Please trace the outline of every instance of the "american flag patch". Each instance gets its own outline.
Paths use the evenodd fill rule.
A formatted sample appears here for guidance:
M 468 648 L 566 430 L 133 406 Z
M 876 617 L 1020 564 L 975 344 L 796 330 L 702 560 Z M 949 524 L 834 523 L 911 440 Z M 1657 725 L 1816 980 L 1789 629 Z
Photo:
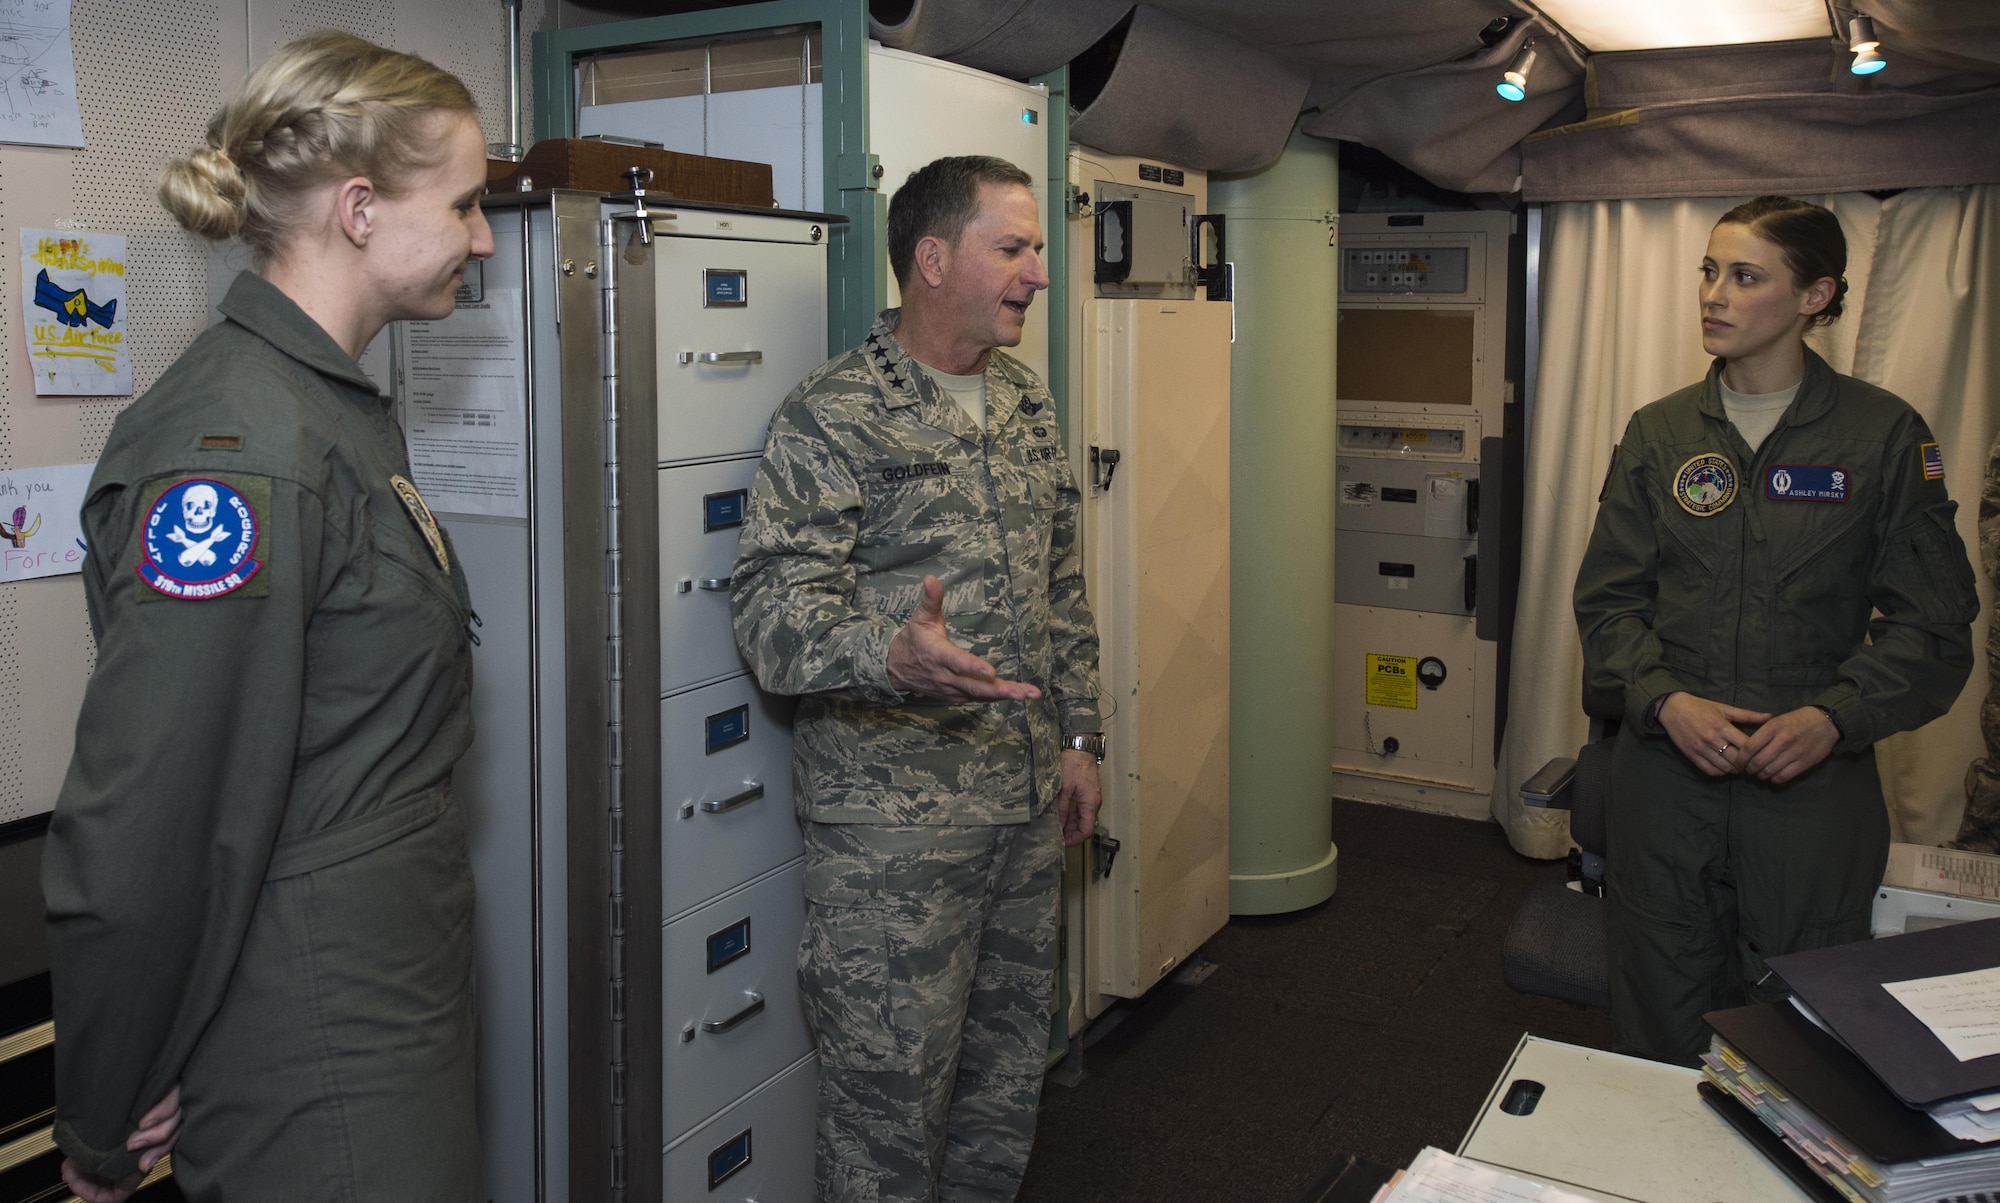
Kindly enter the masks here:
M 1924 476 L 1928 480 L 1939 480 L 1944 479 L 1945 473 L 1941 450 L 1937 442 L 1926 442 L 1920 445 Z

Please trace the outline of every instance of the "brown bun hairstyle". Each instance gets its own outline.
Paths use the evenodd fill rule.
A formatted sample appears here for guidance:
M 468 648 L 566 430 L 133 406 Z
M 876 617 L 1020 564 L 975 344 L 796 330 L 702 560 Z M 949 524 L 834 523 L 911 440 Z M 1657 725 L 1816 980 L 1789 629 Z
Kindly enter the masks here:
M 1841 316 L 1848 283 L 1844 276 L 1847 259 L 1846 241 L 1837 217 L 1827 208 L 1794 198 L 1766 194 L 1736 206 L 1722 216 L 1716 225 L 1741 224 L 1780 248 L 1798 289 L 1824 277 L 1836 281 L 1833 296 L 1824 308 L 1808 319 L 1807 329 L 1830 324 Z

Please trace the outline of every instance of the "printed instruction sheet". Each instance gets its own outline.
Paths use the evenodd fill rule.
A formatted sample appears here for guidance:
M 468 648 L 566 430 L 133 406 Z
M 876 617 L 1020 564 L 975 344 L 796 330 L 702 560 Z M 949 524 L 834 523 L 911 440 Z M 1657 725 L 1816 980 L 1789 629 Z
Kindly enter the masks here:
M 1884 988 L 1930 1030 L 1960 1062 L 2000 1053 L 2000 967 L 1962 973 L 1882 984 Z
M 461 304 L 450 317 L 437 321 L 411 321 L 404 328 L 398 351 L 404 425 L 415 482 L 433 511 L 522 519 L 527 517 L 526 405 L 525 362 L 520 289 L 486 289 L 481 301 Z

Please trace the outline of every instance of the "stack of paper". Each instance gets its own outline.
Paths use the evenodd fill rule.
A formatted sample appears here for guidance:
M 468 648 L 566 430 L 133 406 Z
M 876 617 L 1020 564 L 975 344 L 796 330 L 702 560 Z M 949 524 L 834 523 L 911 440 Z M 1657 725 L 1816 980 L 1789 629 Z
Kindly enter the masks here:
M 2000 1092 L 1933 1105 L 1926 1109 L 1931 1118 L 1952 1135 L 1960 1139 L 1982 1143 L 2000 1142 Z
M 1428 1147 L 1376 1195 L 1375 1203 L 1590 1203 L 1584 1197 L 1552 1185 L 1542 1183 Z

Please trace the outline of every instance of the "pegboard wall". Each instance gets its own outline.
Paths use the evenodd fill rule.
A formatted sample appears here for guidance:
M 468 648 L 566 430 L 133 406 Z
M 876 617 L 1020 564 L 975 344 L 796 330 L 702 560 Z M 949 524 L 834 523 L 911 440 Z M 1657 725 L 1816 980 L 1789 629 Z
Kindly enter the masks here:
M 175 226 L 153 197 L 163 163 L 198 146 L 210 117 L 254 63 L 297 36 L 325 28 L 339 28 L 428 59 L 461 76 L 477 100 L 488 142 L 507 141 L 506 11 L 499 0 L 73 0 L 72 41 L 86 147 L 59 149 L 0 144 L 0 366 L 0 469 L 94 461 L 129 398 L 42 398 L 34 395 L 20 304 L 18 232 L 22 227 L 72 229 L 127 235 L 126 313 L 135 395 L 148 388 L 208 323 L 209 246 Z M 78 576 L 0 584 L 0 824 L 51 809 L 70 757 L 75 716 L 95 658 Z M 523 85 L 528 35 L 550 24 L 550 0 L 523 0 Z

